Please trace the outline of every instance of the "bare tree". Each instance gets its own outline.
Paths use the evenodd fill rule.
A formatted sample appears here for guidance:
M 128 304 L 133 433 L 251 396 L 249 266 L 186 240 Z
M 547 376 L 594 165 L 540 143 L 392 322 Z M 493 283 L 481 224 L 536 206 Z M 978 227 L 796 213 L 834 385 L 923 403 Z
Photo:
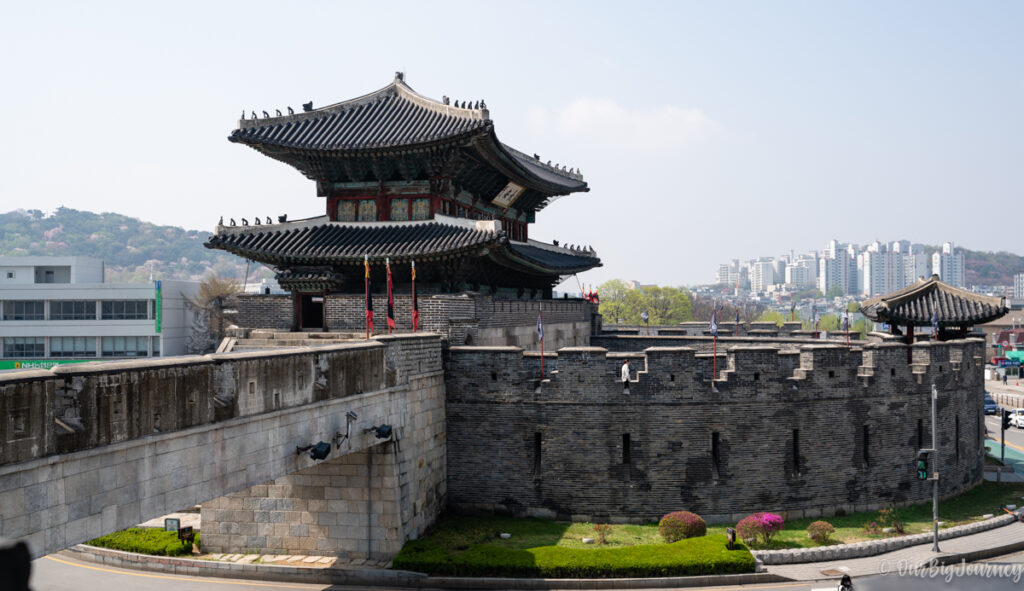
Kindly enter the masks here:
M 749 323 L 757 319 L 767 307 L 765 305 L 754 302 L 745 301 L 737 304 L 725 302 L 718 302 L 718 319 L 719 323 L 735 321 L 737 310 L 739 313 L 740 321 Z M 704 296 L 693 296 L 691 302 L 694 320 L 710 320 L 716 301 L 715 299 Z
M 195 311 L 193 331 L 189 339 L 188 348 L 191 353 L 205 353 L 215 350 L 219 342 L 224 338 L 226 330 L 225 307 L 226 300 L 242 292 L 241 287 L 236 279 L 211 274 L 204 277 L 200 284 L 198 294 L 194 297 L 187 299 L 187 303 Z

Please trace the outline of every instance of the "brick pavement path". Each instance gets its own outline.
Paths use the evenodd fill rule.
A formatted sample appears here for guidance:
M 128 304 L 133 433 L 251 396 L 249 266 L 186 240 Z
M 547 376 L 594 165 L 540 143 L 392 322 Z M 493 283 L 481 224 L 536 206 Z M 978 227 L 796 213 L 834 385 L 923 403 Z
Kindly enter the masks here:
M 838 576 L 834 574 L 821 574 L 825 570 L 841 571 L 856 577 L 871 575 L 897 572 L 901 565 L 914 566 L 925 564 L 936 557 L 969 552 L 1019 543 L 1024 544 L 1024 523 L 1019 522 L 976 534 L 940 541 L 940 555 L 932 552 L 932 543 L 913 546 L 892 552 L 869 557 L 850 559 L 840 559 L 816 563 L 780 565 L 771 565 L 764 567 L 767 572 L 796 580 L 806 581 L 827 579 L 834 580 Z
M 339 568 L 390 568 L 392 562 L 361 559 L 347 559 L 331 557 L 298 555 L 223 554 L 214 553 L 193 556 L 198 559 L 241 564 L 271 564 L 277 566 L 296 566 L 310 568 L 326 568 L 330 567 Z

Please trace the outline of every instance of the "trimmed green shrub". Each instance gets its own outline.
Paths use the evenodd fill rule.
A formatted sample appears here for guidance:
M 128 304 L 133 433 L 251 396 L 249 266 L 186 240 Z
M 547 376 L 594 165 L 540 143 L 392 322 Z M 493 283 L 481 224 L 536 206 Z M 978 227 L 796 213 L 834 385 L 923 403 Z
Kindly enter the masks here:
M 177 539 L 177 532 L 164 530 L 159 528 L 129 528 L 85 542 L 89 545 L 144 554 L 162 556 L 190 556 L 193 551 L 193 543 L 182 543 Z M 198 546 L 200 540 L 200 533 L 196 531 L 195 542 Z
M 706 532 L 706 523 L 701 517 L 691 512 L 685 511 L 677 511 L 665 515 L 661 520 L 658 527 L 659 533 L 667 543 L 672 543 L 682 539 L 703 536 Z
M 823 521 L 814 521 L 807 527 L 808 537 L 816 543 L 820 544 L 824 544 L 828 543 L 831 536 L 835 531 L 834 527 L 830 523 Z
M 392 568 L 448 576 L 542 577 L 547 578 L 589 578 L 682 576 L 754 572 L 754 559 L 745 546 L 738 543 L 735 550 L 727 550 L 725 535 L 715 535 L 681 540 L 672 544 L 583 549 L 548 546 L 525 549 L 511 549 L 489 544 L 476 544 L 460 553 L 449 551 L 428 539 L 409 541 L 392 561 Z

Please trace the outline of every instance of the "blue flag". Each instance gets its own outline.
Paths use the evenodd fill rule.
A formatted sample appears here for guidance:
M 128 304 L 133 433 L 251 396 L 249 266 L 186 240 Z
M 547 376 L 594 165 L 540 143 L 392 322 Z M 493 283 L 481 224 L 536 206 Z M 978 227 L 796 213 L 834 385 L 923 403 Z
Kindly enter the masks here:
M 937 308 L 933 309 L 933 313 L 931 317 L 931 322 L 933 334 L 937 339 L 939 328 L 939 324 L 937 312 Z
M 848 311 L 844 311 L 842 318 L 842 328 L 845 332 L 849 330 L 849 318 Z
M 538 314 L 537 329 L 538 337 L 539 341 L 543 341 L 544 334 L 543 327 L 542 316 L 542 312 L 539 311 Z
M 709 331 L 712 336 L 718 336 L 717 315 L 717 303 L 713 310 L 711 318 L 709 327 Z

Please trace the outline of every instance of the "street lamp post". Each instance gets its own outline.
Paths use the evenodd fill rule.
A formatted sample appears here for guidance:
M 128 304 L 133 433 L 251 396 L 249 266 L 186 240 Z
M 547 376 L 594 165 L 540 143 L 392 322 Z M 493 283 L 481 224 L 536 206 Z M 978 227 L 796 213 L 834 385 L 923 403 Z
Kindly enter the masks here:
M 936 410 L 937 406 L 938 390 L 934 383 L 932 385 L 931 411 L 932 433 L 932 470 L 933 492 L 933 552 L 940 552 L 938 541 L 938 515 L 939 473 L 937 469 L 938 465 L 937 428 L 937 414 Z

